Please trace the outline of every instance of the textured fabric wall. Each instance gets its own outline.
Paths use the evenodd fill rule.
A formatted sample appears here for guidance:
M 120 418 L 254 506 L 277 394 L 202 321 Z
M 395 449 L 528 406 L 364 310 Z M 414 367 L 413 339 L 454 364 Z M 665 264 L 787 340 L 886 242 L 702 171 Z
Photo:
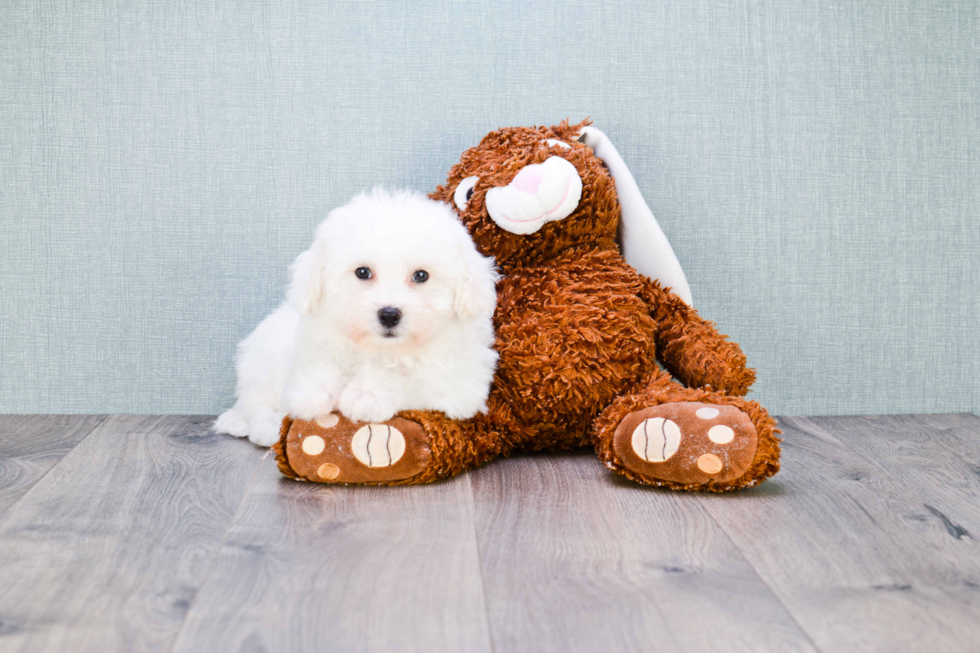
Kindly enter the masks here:
M 307 1 L 31 2 L 5 1 L 0 14 L 0 412 L 217 412 L 232 401 L 234 345 L 282 298 L 288 262 L 308 245 L 316 222 L 357 191 L 379 183 L 431 190 L 463 151 L 494 127 L 592 117 L 620 149 L 685 266 L 699 310 L 739 341 L 760 373 L 754 396 L 776 412 L 820 414 L 980 410 L 980 10 L 975 0 L 820 2 L 789 0 L 737 2 L 399 2 Z

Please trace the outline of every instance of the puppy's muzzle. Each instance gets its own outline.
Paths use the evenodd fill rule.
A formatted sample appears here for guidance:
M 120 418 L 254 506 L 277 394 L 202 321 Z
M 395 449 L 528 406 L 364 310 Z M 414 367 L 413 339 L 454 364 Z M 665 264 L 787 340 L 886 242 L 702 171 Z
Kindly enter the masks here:
M 402 313 L 399 309 L 392 307 L 384 307 L 378 311 L 378 320 L 388 333 L 385 333 L 386 337 L 390 337 L 395 334 L 389 332 L 398 325 L 402 317 Z

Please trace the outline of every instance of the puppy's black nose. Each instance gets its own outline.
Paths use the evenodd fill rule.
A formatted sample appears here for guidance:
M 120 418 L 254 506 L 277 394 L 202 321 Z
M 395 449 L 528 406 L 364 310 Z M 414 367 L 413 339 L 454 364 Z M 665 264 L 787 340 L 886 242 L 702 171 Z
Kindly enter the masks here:
M 402 316 L 402 313 L 399 309 L 391 307 L 384 307 L 378 311 L 378 318 L 381 324 L 386 328 L 390 329 L 395 327 L 399 322 Z

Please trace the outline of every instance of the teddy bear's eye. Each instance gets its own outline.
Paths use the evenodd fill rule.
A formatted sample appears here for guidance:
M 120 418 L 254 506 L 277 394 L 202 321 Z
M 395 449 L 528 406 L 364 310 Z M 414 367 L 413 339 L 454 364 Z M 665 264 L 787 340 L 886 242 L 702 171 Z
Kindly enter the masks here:
M 473 194 L 476 182 L 480 179 L 476 176 L 471 176 L 462 180 L 456 188 L 454 192 L 454 201 L 458 209 L 464 210 Z
M 355 274 L 357 278 L 363 280 L 367 280 L 372 277 L 372 273 L 370 269 L 366 267 L 360 267 L 355 270 Z

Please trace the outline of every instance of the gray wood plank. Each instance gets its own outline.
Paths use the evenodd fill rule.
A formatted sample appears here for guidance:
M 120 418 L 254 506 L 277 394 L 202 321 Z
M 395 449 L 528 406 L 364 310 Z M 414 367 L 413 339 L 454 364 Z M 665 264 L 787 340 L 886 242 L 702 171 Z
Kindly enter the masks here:
M 902 416 L 897 417 L 910 417 L 927 424 L 931 424 L 940 428 L 953 428 L 964 427 L 976 431 L 980 426 L 980 415 L 972 413 L 940 413 L 936 414 L 921 414 Z
M 4 651 L 161 651 L 169 648 L 262 459 L 262 452 L 246 442 L 208 432 L 211 418 L 115 416 L 99 425 L 0 519 L 0 648 Z
M 471 486 L 468 475 L 435 485 L 399 487 L 347 487 L 295 482 L 280 476 L 271 455 L 265 462 L 220 553 L 210 577 L 196 599 L 173 650 L 190 652 L 228 650 L 257 651 L 489 651 L 490 643 L 473 523 Z
M 60 460 L 100 423 L 104 420 L 106 416 L 90 415 L 0 415 L 0 515 L 21 497 Z
M 846 447 L 855 451 L 885 475 L 894 479 L 919 499 L 922 517 L 944 527 L 957 538 L 980 537 L 980 417 L 961 415 L 832 417 L 809 418 L 792 422 L 795 427 L 805 431 L 817 429 L 837 439 Z
M 777 651 L 813 651 L 813 644 L 704 509 L 705 497 L 641 487 L 617 477 L 601 466 L 591 451 L 570 454 L 527 456 L 501 461 L 472 473 L 478 537 L 495 649 L 499 651 Z
M 976 651 L 980 637 L 980 551 L 973 537 L 955 537 L 940 518 L 925 509 L 920 486 L 884 464 L 874 464 L 843 444 L 838 434 L 804 418 L 783 418 L 784 441 L 783 472 L 762 486 L 736 495 L 705 497 L 704 505 L 818 646 L 825 651 Z

